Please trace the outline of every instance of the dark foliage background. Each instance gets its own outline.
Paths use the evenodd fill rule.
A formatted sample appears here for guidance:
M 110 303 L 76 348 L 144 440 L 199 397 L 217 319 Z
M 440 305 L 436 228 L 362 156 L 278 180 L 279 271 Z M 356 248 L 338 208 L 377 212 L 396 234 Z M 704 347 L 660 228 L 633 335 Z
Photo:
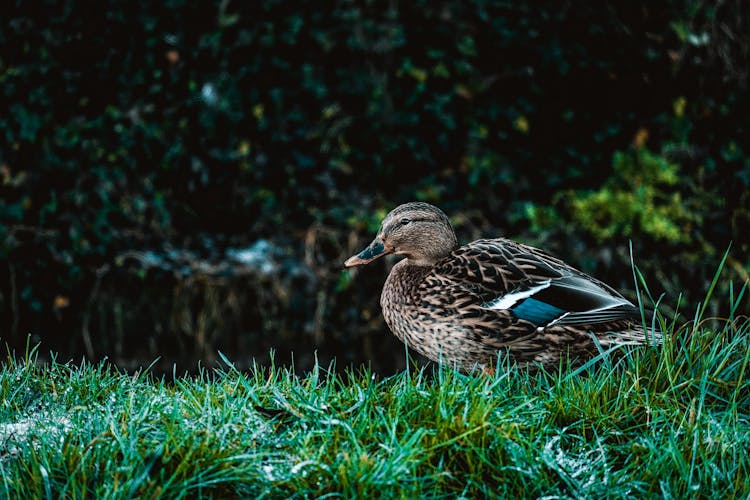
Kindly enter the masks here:
M 6 3 L 0 25 L 0 339 L 21 349 L 28 336 L 65 356 L 110 357 L 125 367 L 160 359 L 188 368 L 215 361 L 217 349 L 241 363 L 275 348 L 278 358 L 305 369 L 316 351 L 323 362 L 337 356 L 339 366 L 369 362 L 383 373 L 403 366 L 403 348 L 387 334 L 377 304 L 388 261 L 354 273 L 342 271 L 342 261 L 372 238 L 382 216 L 398 203 L 416 199 L 438 203 L 454 220 L 461 240 L 505 234 L 543 247 L 624 290 L 633 290 L 628 241 L 655 297 L 666 292 L 665 308 L 675 307 L 680 293 L 688 316 L 703 294 L 726 248 L 733 241 L 725 284 L 747 281 L 749 268 L 750 192 L 748 73 L 750 66 L 750 13 L 742 1 L 608 1 L 604 2 L 384 1 L 131 2 L 112 0 L 92 4 L 78 1 Z

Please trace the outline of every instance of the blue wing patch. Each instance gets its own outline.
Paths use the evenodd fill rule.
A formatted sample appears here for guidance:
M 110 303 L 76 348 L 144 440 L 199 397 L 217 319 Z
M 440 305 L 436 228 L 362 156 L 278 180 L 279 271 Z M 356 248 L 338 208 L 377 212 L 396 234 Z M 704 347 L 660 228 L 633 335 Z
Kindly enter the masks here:
M 510 309 L 516 317 L 522 320 L 528 321 L 538 326 L 543 326 L 564 314 L 566 311 L 557 307 L 553 306 L 541 301 L 531 298 L 527 298 Z

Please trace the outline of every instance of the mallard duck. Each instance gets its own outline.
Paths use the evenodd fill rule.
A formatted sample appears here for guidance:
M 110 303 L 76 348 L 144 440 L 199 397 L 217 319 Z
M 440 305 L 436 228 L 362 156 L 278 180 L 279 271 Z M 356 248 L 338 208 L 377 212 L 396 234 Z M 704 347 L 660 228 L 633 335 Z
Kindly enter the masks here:
M 412 202 L 397 207 L 386 216 L 375 239 L 364 250 L 345 261 L 346 268 L 365 265 L 387 254 L 404 255 L 404 259 L 394 265 L 384 284 L 380 301 L 385 321 L 394 335 L 409 346 L 432 360 L 449 364 L 462 371 L 481 369 L 493 372 L 498 356 L 508 355 L 518 365 L 556 369 L 562 358 L 584 360 L 617 345 L 637 345 L 658 341 L 658 335 L 643 331 L 641 310 L 611 287 L 539 249 L 503 238 L 477 240 L 459 247 L 453 227 L 443 211 L 428 203 Z

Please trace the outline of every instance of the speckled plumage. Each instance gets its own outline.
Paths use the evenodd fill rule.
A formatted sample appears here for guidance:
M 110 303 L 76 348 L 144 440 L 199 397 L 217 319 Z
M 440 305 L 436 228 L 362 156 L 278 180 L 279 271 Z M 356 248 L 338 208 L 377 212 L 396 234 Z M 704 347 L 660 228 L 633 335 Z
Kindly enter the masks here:
M 443 212 L 427 203 L 409 203 L 398 207 L 387 215 L 376 238 L 370 246 L 346 262 L 347 267 L 365 264 L 387 253 L 401 254 L 407 257 L 393 267 L 383 287 L 381 303 L 385 320 L 394 335 L 414 349 L 433 360 L 450 364 L 466 372 L 476 368 L 493 369 L 498 355 L 507 355 L 520 365 L 540 365 L 548 369 L 556 368 L 561 357 L 586 359 L 600 352 L 593 335 L 603 349 L 622 344 L 642 344 L 659 340 L 659 335 L 644 335 L 639 309 L 610 287 L 538 249 L 506 239 L 483 239 L 458 247 L 452 226 Z

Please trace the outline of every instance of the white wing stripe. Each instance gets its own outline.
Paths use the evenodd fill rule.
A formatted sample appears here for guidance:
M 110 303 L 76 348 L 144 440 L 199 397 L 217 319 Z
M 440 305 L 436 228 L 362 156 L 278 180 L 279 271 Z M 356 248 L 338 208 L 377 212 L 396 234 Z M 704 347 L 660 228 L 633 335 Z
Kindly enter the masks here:
M 505 310 L 510 308 L 520 301 L 529 297 L 530 297 L 539 291 L 549 287 L 552 281 L 547 280 L 537 286 L 521 291 L 511 293 L 501 296 L 485 305 L 489 309 Z

